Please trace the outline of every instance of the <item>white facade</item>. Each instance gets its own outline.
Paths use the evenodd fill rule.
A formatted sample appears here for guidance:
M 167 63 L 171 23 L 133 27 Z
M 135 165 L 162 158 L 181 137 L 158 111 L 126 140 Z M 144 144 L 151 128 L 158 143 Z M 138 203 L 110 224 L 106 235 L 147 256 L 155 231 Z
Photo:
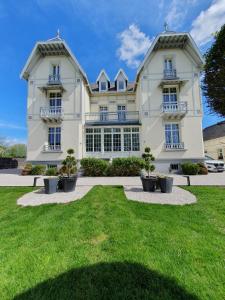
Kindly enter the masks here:
M 100 72 L 95 84 L 89 84 L 87 77 L 65 42 L 59 38 L 36 44 L 23 70 L 21 75 L 28 83 L 27 117 L 28 123 L 28 135 L 27 160 L 33 163 L 42 163 L 50 165 L 60 164 L 68 148 L 75 148 L 77 160 L 86 157 L 96 157 L 108 159 L 115 157 L 140 156 L 146 146 L 150 146 L 156 160 L 156 166 L 159 171 L 168 171 L 172 168 L 176 170 L 179 163 L 189 160 L 196 161 L 202 160 L 204 156 L 202 133 L 202 108 L 200 92 L 199 78 L 203 60 L 195 44 L 189 34 L 185 33 L 179 34 L 171 32 L 164 32 L 155 39 L 144 60 L 137 71 L 137 75 L 134 83 L 130 83 L 123 70 L 119 70 L 112 83 L 104 70 Z

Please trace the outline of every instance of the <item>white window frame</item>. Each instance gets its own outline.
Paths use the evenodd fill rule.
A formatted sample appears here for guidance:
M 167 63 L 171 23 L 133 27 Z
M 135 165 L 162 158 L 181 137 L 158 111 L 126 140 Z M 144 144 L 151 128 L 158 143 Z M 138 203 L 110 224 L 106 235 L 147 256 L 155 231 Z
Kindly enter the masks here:
M 100 92 L 104 92 L 108 91 L 107 82 L 108 81 L 100 81 L 99 84 L 99 90 Z M 105 87 L 107 88 L 103 89 L 102 88 L 102 84 L 104 84 L 105 82 Z
M 117 80 L 117 91 L 125 91 L 126 89 L 126 84 L 125 80 Z M 123 87 L 121 90 L 120 86 L 120 83 L 123 83 Z
M 170 145 L 176 144 L 180 144 L 182 139 L 181 134 L 181 132 L 180 123 L 176 122 L 168 122 L 164 124 L 164 129 L 165 143 L 168 144 L 172 144 Z M 173 132 L 172 125 L 178 125 L 178 129 L 179 139 L 178 143 L 175 143 L 173 140 L 173 134 L 172 134 Z M 166 130 L 166 125 L 170 125 L 170 126 L 172 130 L 170 130 L 171 134 L 170 132 L 171 138 L 171 142 L 169 143 L 167 143 L 166 138 L 166 132 L 169 130 Z

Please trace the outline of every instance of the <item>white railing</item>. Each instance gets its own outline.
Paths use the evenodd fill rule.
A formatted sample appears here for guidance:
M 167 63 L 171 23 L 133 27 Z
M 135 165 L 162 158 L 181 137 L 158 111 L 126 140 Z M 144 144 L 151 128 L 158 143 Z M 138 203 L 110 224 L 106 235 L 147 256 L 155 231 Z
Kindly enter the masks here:
M 173 79 L 177 78 L 177 76 L 176 69 L 164 69 L 164 79 Z
M 49 75 L 48 84 L 54 84 L 52 85 L 57 84 L 61 84 L 60 75 L 58 74 L 54 74 L 56 75 Z
M 85 119 L 86 123 L 103 123 L 101 124 L 108 123 L 121 123 L 138 122 L 139 120 L 139 112 L 137 111 L 129 112 L 123 111 L 119 111 L 117 112 L 106 112 L 90 113 L 86 113 L 85 115 Z
M 164 103 L 162 104 L 161 107 L 163 113 L 186 113 L 187 111 L 187 102 L 182 102 L 178 101 L 180 102 L 176 102 Z
M 184 148 L 184 143 L 182 142 L 178 143 L 165 143 L 165 149 L 168 150 L 183 150 Z
M 42 107 L 40 109 L 40 114 L 41 118 L 61 118 L 63 115 L 63 111 L 62 107 L 54 107 L 50 108 Z
M 61 151 L 61 145 L 53 145 L 45 144 L 43 148 L 43 151 L 46 152 L 56 152 Z

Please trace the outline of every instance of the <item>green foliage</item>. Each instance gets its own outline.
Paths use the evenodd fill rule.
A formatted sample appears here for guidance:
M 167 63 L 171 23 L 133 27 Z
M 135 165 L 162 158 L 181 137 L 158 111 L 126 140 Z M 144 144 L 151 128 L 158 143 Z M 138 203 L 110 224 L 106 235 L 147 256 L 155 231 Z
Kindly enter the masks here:
M 223 25 L 220 31 L 216 34 L 215 38 L 215 42 L 214 42 L 209 50 L 205 55 L 205 66 L 204 68 L 205 74 L 203 82 L 203 90 L 206 97 L 207 103 L 212 112 L 216 112 L 219 115 L 225 117 L 225 25 Z
M 48 168 L 45 173 L 46 176 L 57 176 L 58 175 L 58 171 L 56 167 L 50 167 L 52 168 Z
M 73 154 L 75 153 L 73 149 L 69 149 L 68 148 L 67 153 L 68 154 L 65 160 L 63 160 L 62 165 L 63 165 L 61 169 L 60 168 L 60 172 L 62 175 L 65 174 L 69 177 L 77 172 L 77 161 L 74 155 Z
M 140 158 L 136 157 L 130 157 L 126 158 L 115 158 L 112 160 L 112 164 L 109 166 L 108 175 L 111 176 L 139 176 L 142 169 L 144 168 L 145 164 L 144 160 Z
M 196 164 L 200 167 L 199 168 L 198 174 L 201 175 L 207 175 L 208 174 L 208 170 L 204 163 L 203 162 L 200 162 Z
M 22 144 L 17 144 L 10 146 L 6 146 L 0 145 L 0 157 L 17 158 L 25 158 L 26 156 L 26 145 Z
M 30 172 L 30 175 L 43 175 L 45 174 L 46 166 L 44 165 L 35 165 L 33 166 L 32 167 L 32 168 Z
M 83 158 L 81 161 L 81 166 L 84 172 L 84 176 L 105 176 L 109 165 L 110 164 L 106 161 L 101 159 L 93 158 Z
M 150 172 L 153 172 L 155 170 L 155 166 L 152 163 L 155 159 L 151 152 L 151 151 L 150 147 L 146 147 L 145 150 L 145 151 L 142 155 L 143 160 L 144 158 L 144 168 L 148 174 L 148 177 L 150 177 Z
M 197 175 L 199 171 L 199 165 L 195 163 L 189 162 L 181 164 L 182 171 L 184 175 Z

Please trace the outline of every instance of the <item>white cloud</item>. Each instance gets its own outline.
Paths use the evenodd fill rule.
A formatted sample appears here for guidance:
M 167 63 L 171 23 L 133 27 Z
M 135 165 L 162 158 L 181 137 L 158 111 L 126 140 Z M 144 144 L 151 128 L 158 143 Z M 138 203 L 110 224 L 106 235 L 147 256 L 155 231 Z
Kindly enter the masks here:
M 0 128 L 16 129 L 17 130 L 25 130 L 27 129 L 23 126 L 17 125 L 12 123 L 6 122 L 0 120 Z
M 213 33 L 214 33 L 221 28 L 221 27 L 225 22 L 225 0 L 214 0 L 209 8 L 204 11 L 201 11 L 197 18 L 193 21 L 192 25 L 191 34 L 196 42 L 201 46 L 206 44 L 211 41 L 213 37 Z
M 140 31 L 139 27 L 135 24 L 130 24 L 129 28 L 118 34 L 118 37 L 121 43 L 120 47 L 117 50 L 117 56 L 118 56 L 120 60 L 125 61 L 128 67 L 135 68 L 140 64 L 141 60 L 140 61 L 141 56 L 145 55 L 151 44 L 153 39 L 151 39 L 144 33 Z
M 184 1 L 178 0 L 172 0 L 172 1 L 168 9 L 168 12 L 165 19 L 169 26 L 169 29 L 174 30 L 182 26 L 183 24 L 183 22 L 187 14 L 188 10 L 192 6 L 195 4 L 196 4 L 196 0 L 182 0 Z

